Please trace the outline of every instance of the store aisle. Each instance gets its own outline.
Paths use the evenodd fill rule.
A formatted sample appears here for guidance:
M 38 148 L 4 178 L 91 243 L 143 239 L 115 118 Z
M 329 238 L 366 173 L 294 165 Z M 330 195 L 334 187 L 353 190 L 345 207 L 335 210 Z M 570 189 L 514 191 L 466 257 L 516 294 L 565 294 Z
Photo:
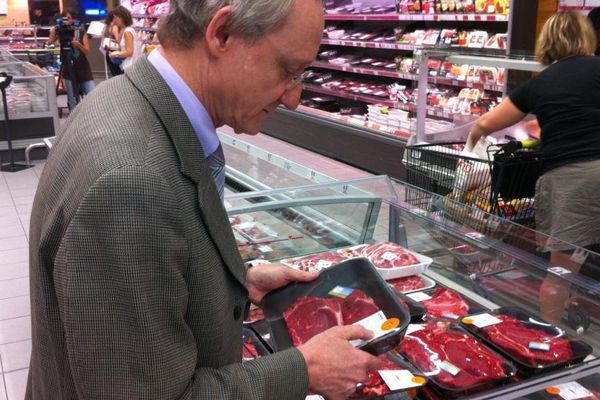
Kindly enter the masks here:
M 38 160 L 33 168 L 14 173 L 0 172 L 0 371 L 2 378 L 0 389 L 0 400 L 20 400 L 24 398 L 31 347 L 30 301 L 29 296 L 28 238 L 29 222 L 35 192 L 44 163 Z

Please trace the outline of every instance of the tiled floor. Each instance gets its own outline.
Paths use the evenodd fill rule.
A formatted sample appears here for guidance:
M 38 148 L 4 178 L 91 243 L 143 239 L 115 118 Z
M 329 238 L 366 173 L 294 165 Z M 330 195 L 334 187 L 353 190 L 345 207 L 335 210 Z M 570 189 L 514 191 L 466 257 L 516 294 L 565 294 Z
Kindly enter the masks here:
M 15 173 L 1 172 L 0 177 L 0 373 L 2 377 L 0 384 L 0 400 L 23 400 L 25 391 L 31 347 L 31 330 L 28 271 L 28 234 L 31 210 L 35 192 L 45 162 L 34 162 L 35 167 Z M 336 179 L 341 180 L 360 178 L 371 175 L 356 169 L 266 136 L 260 135 L 254 137 L 244 136 L 243 138 L 262 148 L 308 166 L 320 172 L 324 172 Z
M 30 214 L 36 188 L 43 166 L 43 162 L 35 162 L 33 168 L 14 173 L 0 172 L 0 371 L 2 378 L 0 389 L 0 400 L 20 400 L 24 398 L 31 347 L 31 331 L 28 270 L 28 234 Z

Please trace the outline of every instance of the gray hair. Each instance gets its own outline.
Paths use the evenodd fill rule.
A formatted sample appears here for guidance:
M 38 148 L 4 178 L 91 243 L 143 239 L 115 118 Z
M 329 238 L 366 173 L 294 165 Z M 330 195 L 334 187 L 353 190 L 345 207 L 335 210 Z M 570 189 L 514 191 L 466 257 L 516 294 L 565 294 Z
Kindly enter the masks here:
M 190 48 L 196 39 L 203 37 L 208 25 L 218 10 L 226 6 L 232 6 L 233 13 L 228 24 L 230 31 L 239 34 L 248 42 L 252 43 L 283 25 L 291 11 L 296 0 L 170 0 L 170 12 L 163 18 L 158 34 L 161 44 L 166 47 Z

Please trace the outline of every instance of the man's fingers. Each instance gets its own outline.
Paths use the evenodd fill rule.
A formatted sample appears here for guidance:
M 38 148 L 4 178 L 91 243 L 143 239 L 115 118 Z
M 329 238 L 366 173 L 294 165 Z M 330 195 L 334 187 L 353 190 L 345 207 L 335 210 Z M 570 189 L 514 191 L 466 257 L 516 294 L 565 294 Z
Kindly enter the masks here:
M 347 325 L 345 326 L 338 326 L 331 329 L 334 335 L 342 339 L 347 340 L 354 340 L 358 339 L 367 340 L 371 339 L 374 335 L 373 332 L 359 325 Z
M 368 354 L 367 365 L 367 370 L 372 371 L 377 370 L 381 367 L 383 366 L 383 361 L 377 357 L 374 356 L 368 353 L 365 354 Z M 368 377 L 367 375 L 367 379 L 368 381 Z
M 319 271 L 310 271 L 312 272 L 303 271 L 288 267 L 287 275 L 287 279 L 291 281 L 304 282 L 309 282 L 314 280 L 319 277 Z

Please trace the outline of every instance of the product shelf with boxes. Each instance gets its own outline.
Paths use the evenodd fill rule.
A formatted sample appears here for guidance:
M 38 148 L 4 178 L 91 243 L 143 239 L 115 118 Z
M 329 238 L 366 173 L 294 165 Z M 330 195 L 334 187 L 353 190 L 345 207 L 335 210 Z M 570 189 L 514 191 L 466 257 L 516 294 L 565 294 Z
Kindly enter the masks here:
M 318 78 L 305 81 L 301 104 L 310 103 L 324 95 L 337 99 L 337 106 L 327 104 L 326 113 L 315 113 L 313 118 L 309 118 L 304 110 L 295 115 L 280 108 L 266 121 L 263 132 L 284 140 L 339 159 L 376 173 L 386 173 L 402 179 L 406 170 L 401 166 L 390 169 L 378 161 L 383 157 L 395 157 L 403 151 L 407 141 L 385 129 L 372 136 L 373 157 L 354 152 L 348 148 L 358 133 L 354 128 L 345 133 L 338 114 L 351 108 L 354 116 L 362 114 L 365 121 L 369 119 L 368 104 L 379 104 L 409 112 L 409 119 L 415 119 L 420 115 L 429 122 L 447 129 L 457 129 L 472 122 L 500 101 L 507 89 L 509 78 L 505 69 L 481 65 L 474 62 L 449 62 L 443 57 L 432 57 L 425 63 L 418 62 L 420 50 L 451 50 L 467 55 L 475 53 L 487 56 L 503 55 L 510 51 L 513 43 L 520 44 L 522 32 L 514 33 L 514 18 L 519 26 L 530 26 L 528 20 L 534 21 L 531 11 L 523 12 L 527 5 L 516 0 L 488 1 L 403 1 L 383 0 L 373 1 L 331 0 L 325 2 L 325 26 L 318 58 L 309 69 Z M 302 132 L 318 128 L 312 125 L 319 119 L 329 119 L 336 124 L 318 123 L 329 130 L 326 135 L 333 139 L 331 145 L 321 138 L 319 143 L 308 143 Z M 374 130 L 359 133 L 354 146 L 363 147 Z M 281 133 L 286 120 L 297 129 Z M 384 141 L 386 149 L 379 146 L 387 134 L 392 141 Z M 337 146 L 343 139 L 344 134 L 349 146 Z M 344 86 L 358 87 L 361 91 L 345 90 Z M 422 128 L 430 133 L 444 131 L 439 129 Z M 417 124 L 410 124 L 411 133 L 416 133 Z M 424 88 L 425 103 L 418 102 Z M 421 70 L 426 70 L 426 80 L 420 77 Z M 318 101 L 310 108 L 319 109 Z

